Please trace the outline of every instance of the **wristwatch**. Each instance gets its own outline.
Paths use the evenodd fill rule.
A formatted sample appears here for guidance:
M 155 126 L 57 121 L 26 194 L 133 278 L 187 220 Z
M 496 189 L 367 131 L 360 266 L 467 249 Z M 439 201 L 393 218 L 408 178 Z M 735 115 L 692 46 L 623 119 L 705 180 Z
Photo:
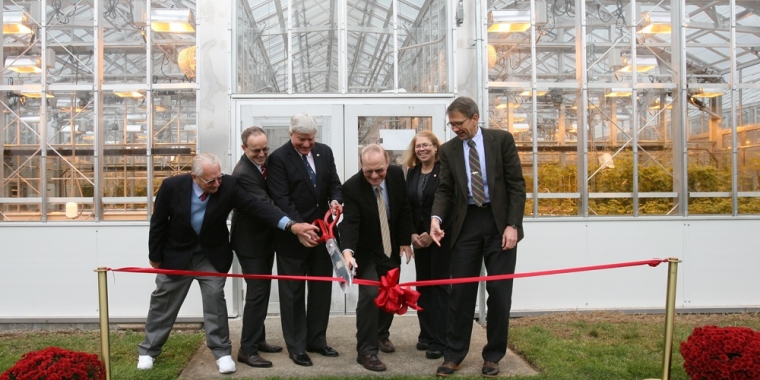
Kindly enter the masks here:
M 285 227 L 285 231 L 288 232 L 292 232 L 292 228 L 296 223 L 295 221 L 291 220 L 289 221 L 288 221 Z

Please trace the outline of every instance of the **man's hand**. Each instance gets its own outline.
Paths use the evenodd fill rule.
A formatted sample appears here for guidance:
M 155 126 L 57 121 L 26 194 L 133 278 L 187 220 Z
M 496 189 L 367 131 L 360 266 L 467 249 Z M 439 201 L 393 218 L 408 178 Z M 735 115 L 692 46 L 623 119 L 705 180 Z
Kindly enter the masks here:
M 412 238 L 411 236 L 412 242 L 412 246 L 416 249 L 424 248 L 421 244 L 419 240 L 419 235 L 417 234 L 412 234 Z
M 446 233 L 440 229 L 440 222 L 437 217 L 431 217 L 431 223 L 430 236 L 433 242 L 435 242 L 438 246 L 442 245 L 440 243 Z
M 291 227 L 291 231 L 298 236 L 299 242 L 306 247 L 313 247 L 317 245 L 318 236 L 317 234 L 318 228 L 312 224 L 306 223 L 296 223 Z
M 151 267 L 155 269 L 159 269 L 161 264 L 161 262 L 158 262 L 149 260 Z
M 400 246 L 400 253 L 401 257 L 402 257 L 406 256 L 406 262 L 408 265 L 414 255 L 410 246 L 408 245 L 404 245 L 406 246 Z
M 430 245 L 433 241 L 432 237 L 426 232 L 425 232 L 420 235 L 419 236 L 419 241 L 421 248 L 425 248 L 430 246 Z
M 356 268 L 358 268 L 358 266 L 355 259 L 352 254 L 350 250 L 344 250 L 342 254 L 343 254 L 343 258 L 348 267 L 348 268 L 352 273 L 355 277 L 356 273 Z
M 515 247 L 517 243 L 517 238 L 518 234 L 516 229 L 510 226 L 507 226 L 503 234 L 502 241 L 502 250 L 507 250 L 511 249 Z
M 338 202 L 334 200 L 332 202 L 331 200 L 330 206 L 331 212 L 333 216 L 340 214 L 342 214 L 342 205 Z

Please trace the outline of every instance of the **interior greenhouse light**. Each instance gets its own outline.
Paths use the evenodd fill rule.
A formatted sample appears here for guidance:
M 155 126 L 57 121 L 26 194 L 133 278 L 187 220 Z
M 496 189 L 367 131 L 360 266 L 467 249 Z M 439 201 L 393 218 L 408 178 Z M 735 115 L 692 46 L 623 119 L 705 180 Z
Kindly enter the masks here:
M 501 33 L 523 32 L 528 30 L 531 25 L 530 10 L 493 10 L 488 13 L 488 32 Z
M 660 101 L 660 97 L 655 97 L 652 103 L 649 108 L 651 110 L 657 110 L 662 109 L 662 105 Z M 665 99 L 664 103 L 665 105 L 665 109 L 672 109 L 672 102 L 673 100 L 671 96 L 666 96 Z
M 657 57 L 653 56 L 636 56 L 636 72 L 647 72 L 652 70 L 658 67 Z M 622 61 L 622 68 L 618 71 L 623 72 L 632 72 L 633 68 L 633 61 L 631 55 L 625 55 L 621 57 Z
M 151 29 L 156 32 L 181 33 L 189 33 L 195 31 L 195 21 L 193 12 L 189 9 L 166 9 L 160 8 L 151 10 Z
M 519 96 L 528 97 L 532 96 L 532 90 L 528 89 L 529 90 L 525 90 L 519 93 Z M 536 96 L 542 96 L 546 95 L 548 91 L 546 90 L 536 90 Z
M 42 97 L 42 92 L 22 91 L 21 90 L 21 95 L 27 98 L 37 99 L 41 99 L 43 96 Z M 46 92 L 45 97 L 46 98 L 54 98 L 53 94 L 47 93 Z
M 517 122 L 526 120 L 528 116 L 527 113 L 513 113 L 512 118 L 512 120 Z
M 512 127 L 513 132 L 519 133 L 528 131 L 530 129 L 530 125 L 527 123 L 515 123 L 512 125 L 513 129 Z
M 637 33 L 648 34 L 668 34 L 672 32 L 671 12 L 663 11 L 650 11 L 641 13 L 642 21 L 642 26 Z M 689 19 L 687 14 L 685 17 L 685 23 L 689 24 Z
M 28 34 L 32 32 L 28 21 L 28 17 L 26 13 L 22 10 L 16 11 L 3 11 L 3 34 Z
M 724 90 L 720 89 L 708 88 L 701 88 L 697 90 L 697 91 L 690 94 L 692 97 L 701 98 L 713 98 L 724 95 Z
M 613 88 L 605 90 L 606 92 L 605 97 L 628 97 L 632 96 L 632 90 L 628 88 Z
M 113 92 L 116 96 L 124 98 L 141 98 L 145 97 L 145 96 L 144 92 L 140 90 L 140 91 L 127 90 L 123 91 L 114 90 Z

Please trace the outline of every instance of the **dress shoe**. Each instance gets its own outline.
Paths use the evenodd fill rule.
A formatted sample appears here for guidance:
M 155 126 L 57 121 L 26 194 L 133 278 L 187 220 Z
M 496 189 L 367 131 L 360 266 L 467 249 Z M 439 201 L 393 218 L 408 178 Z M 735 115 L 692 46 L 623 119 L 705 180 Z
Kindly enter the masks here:
M 137 368 L 140 370 L 148 370 L 152 369 L 154 361 L 154 358 L 148 355 L 139 355 L 138 360 Z
M 418 342 L 416 345 L 416 349 L 422 351 L 428 350 L 429 348 L 429 343 L 422 342 Z
M 272 367 L 272 362 L 267 360 L 263 358 L 257 354 L 252 355 L 248 355 L 241 351 L 238 352 L 237 361 L 246 364 L 253 367 L 264 368 Z
M 232 359 L 231 355 L 227 355 L 220 358 L 216 361 L 218 366 L 220 374 L 228 374 L 236 372 L 236 367 L 235 363 Z
M 357 355 L 357 362 L 362 365 L 367 369 L 373 371 L 385 371 L 386 367 L 384 363 L 375 355 Z
M 258 343 L 258 351 L 262 352 L 271 353 L 275 353 L 280 352 L 284 349 L 280 346 L 268 344 L 266 341 L 262 341 Z
M 489 361 L 485 361 L 483 364 L 481 374 L 485 377 L 497 377 L 500 371 L 498 363 Z
M 378 346 L 379 350 L 385 353 L 390 353 L 395 352 L 395 347 L 392 342 L 388 339 L 387 338 L 385 339 L 380 339 L 379 342 Z
M 445 377 L 451 375 L 461 367 L 457 364 L 453 362 L 448 361 L 444 361 L 442 365 L 437 368 L 436 372 L 436 376 L 441 377 Z
M 290 352 L 289 357 L 295 364 L 302 366 L 312 366 L 313 364 L 308 354 L 304 353 L 291 353 Z
M 330 357 L 335 357 L 339 356 L 339 354 L 336 350 L 329 346 L 323 346 L 325 347 L 317 348 L 307 348 L 307 352 L 317 353 L 323 356 Z
M 443 356 L 443 352 L 438 350 L 430 349 L 428 349 L 425 354 L 426 358 L 431 359 L 437 359 L 442 357 Z

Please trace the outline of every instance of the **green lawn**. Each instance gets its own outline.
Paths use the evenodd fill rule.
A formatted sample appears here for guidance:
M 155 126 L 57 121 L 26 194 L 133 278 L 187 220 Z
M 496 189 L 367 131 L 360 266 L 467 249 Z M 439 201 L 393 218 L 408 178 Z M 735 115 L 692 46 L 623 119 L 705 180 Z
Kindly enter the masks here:
M 539 376 L 510 378 L 517 380 L 609 380 L 660 378 L 663 343 L 664 315 L 633 315 L 614 312 L 595 312 L 591 313 L 565 313 L 512 319 L 510 331 L 510 347 L 540 371 Z M 162 355 L 156 360 L 162 363 L 151 371 L 138 371 L 135 367 L 136 346 L 143 338 L 142 332 L 118 331 L 111 334 L 112 366 L 112 379 L 136 378 L 158 380 L 175 379 L 203 341 L 203 331 L 173 331 Z M 0 374 L 11 367 L 23 353 L 51 346 L 57 346 L 74 350 L 100 353 L 98 331 L 73 331 L 0 332 Z M 694 327 L 708 325 L 731 326 L 746 326 L 760 331 L 760 314 L 756 313 L 735 314 L 677 315 L 676 322 L 671 380 L 687 380 L 678 346 L 679 342 L 687 338 Z

